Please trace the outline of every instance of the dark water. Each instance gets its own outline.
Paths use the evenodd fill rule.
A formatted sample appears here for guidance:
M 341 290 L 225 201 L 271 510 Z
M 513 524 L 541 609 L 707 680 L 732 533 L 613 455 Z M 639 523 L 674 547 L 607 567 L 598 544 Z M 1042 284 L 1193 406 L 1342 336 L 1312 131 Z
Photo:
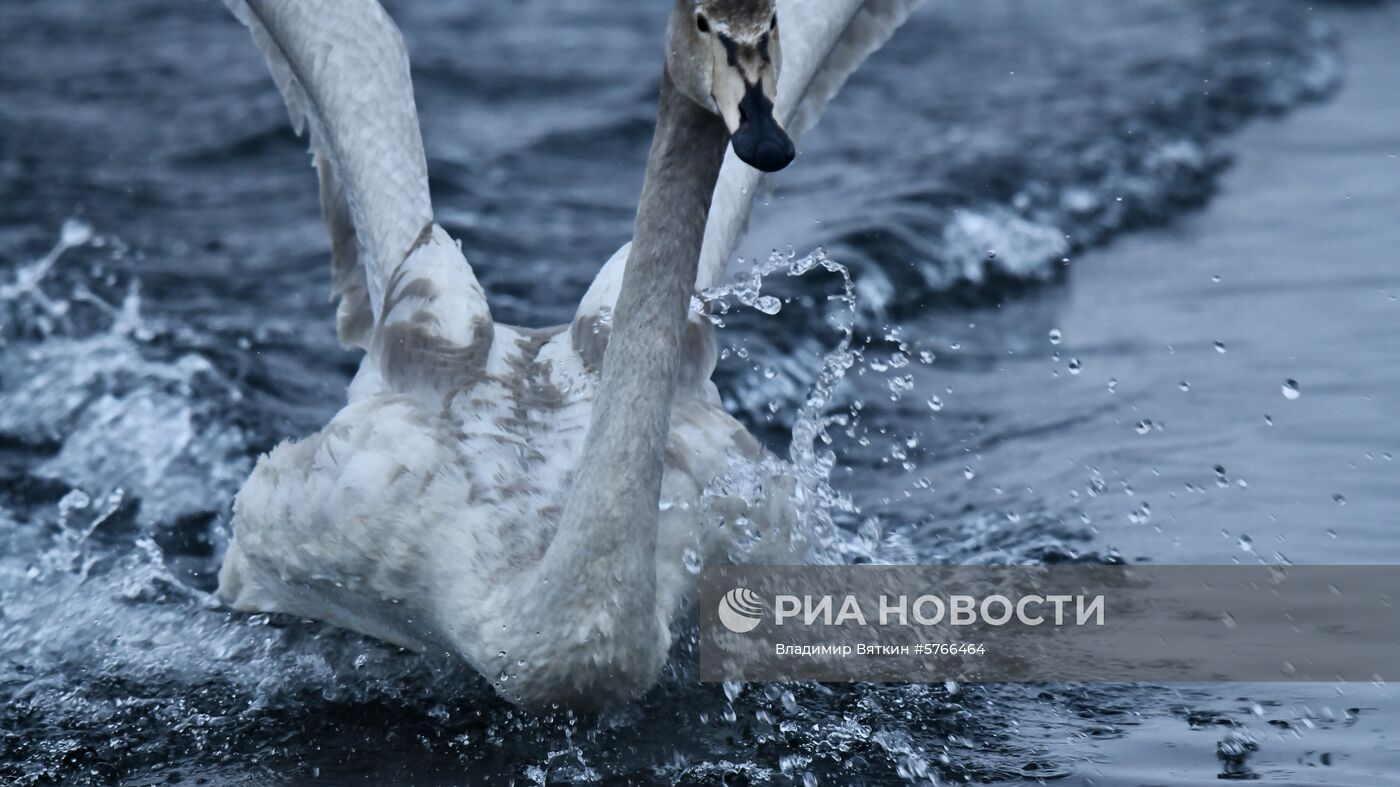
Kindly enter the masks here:
M 1048 780 L 1103 784 L 1194 784 L 1234 775 L 1283 783 L 1378 784 L 1400 775 L 1400 706 L 1388 686 L 1077 687 L 698 685 L 685 641 L 661 686 L 639 704 L 601 717 L 525 716 L 499 701 L 474 674 L 314 624 L 225 613 L 207 598 L 225 541 L 230 499 L 259 451 L 318 428 L 338 406 L 357 359 L 336 347 L 327 301 L 326 245 L 309 164 L 246 34 L 213 2 L 10 0 L 0 5 L 0 763 L 4 783 L 467 783 L 474 780 L 871 783 Z M 841 522 L 877 559 L 911 561 L 1395 562 L 1398 353 L 1400 130 L 1397 8 L 1370 4 L 1321 11 L 1281 0 L 930 3 L 851 84 L 758 209 L 744 256 L 823 245 L 854 270 L 860 299 L 859 361 L 839 391 L 836 481 L 856 506 Z M 439 219 L 462 241 L 502 320 L 538 325 L 564 320 L 598 266 L 628 235 L 652 117 L 665 4 L 541 1 L 483 4 L 388 2 L 410 43 Z M 822 319 L 828 282 L 807 278 L 766 284 L 791 300 L 777 317 L 741 313 L 728 320 L 721 386 L 730 405 L 778 446 L 833 334 Z M 81 241 L 86 225 L 97 235 L 46 266 L 44 258 L 61 234 Z M 1329 102 L 1232 134 L 1247 120 L 1325 98 Z M 1218 744 L 1249 737 L 1259 749 L 1237 761 L 1217 755 Z M 1170 223 L 1089 254 L 1121 231 Z

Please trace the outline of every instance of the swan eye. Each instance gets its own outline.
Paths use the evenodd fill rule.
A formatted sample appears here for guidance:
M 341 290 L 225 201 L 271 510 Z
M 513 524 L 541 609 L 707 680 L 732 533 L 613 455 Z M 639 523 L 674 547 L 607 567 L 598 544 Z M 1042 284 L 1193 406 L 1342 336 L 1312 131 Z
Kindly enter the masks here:
M 710 26 L 706 17 L 702 14 L 697 14 L 695 18 L 697 28 L 700 33 L 710 33 Z

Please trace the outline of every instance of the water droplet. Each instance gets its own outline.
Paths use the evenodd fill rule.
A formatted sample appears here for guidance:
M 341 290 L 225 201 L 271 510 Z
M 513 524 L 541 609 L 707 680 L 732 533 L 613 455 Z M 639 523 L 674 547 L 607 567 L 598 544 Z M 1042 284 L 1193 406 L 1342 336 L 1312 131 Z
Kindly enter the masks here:
M 1287 400 L 1297 400 L 1301 395 L 1300 387 L 1296 380 L 1292 379 L 1286 379 L 1281 388 L 1281 392 Z
M 92 240 L 94 236 L 93 228 L 83 221 L 71 218 L 64 221 L 60 234 L 60 245 L 70 248 L 85 244 Z
M 1347 502 L 1346 498 L 1340 494 L 1334 494 L 1332 497 L 1333 502 L 1340 506 L 1345 506 Z
M 699 574 L 703 568 L 703 560 L 700 554 L 694 549 L 687 547 L 683 553 L 683 563 L 687 571 L 693 574 Z
M 59 515 L 65 519 L 75 511 L 88 508 L 91 504 L 91 499 L 89 495 L 80 489 L 73 489 L 63 496 L 58 505 Z
M 794 696 L 791 691 L 784 691 L 780 697 L 781 704 L 785 712 L 789 714 L 797 714 L 799 707 Z
M 763 313 L 769 315 L 776 315 L 782 309 L 782 303 L 777 297 L 769 295 L 765 295 L 757 298 L 753 301 L 754 308 Z
M 940 397 L 935 395 L 928 399 L 927 402 L 928 407 L 934 412 L 940 412 L 943 410 L 944 406 L 943 402 Z
M 1226 345 L 1220 341 L 1214 342 L 1214 347 L 1217 353 L 1223 354 L 1227 352 Z
M 1058 329 L 1052 329 L 1049 333 L 1049 339 L 1052 345 L 1057 345 L 1061 343 L 1062 339 L 1062 332 Z
M 891 377 L 888 381 L 887 385 L 892 394 L 891 401 L 897 401 L 906 392 L 914 388 L 914 381 L 912 377 L 907 375 L 900 377 Z
M 1152 431 L 1154 425 L 1151 420 L 1144 419 L 1139 421 L 1134 430 L 1140 435 L 1145 435 Z
M 1067 368 L 1072 375 L 1077 375 L 1081 373 L 1082 369 L 1082 362 L 1076 358 L 1070 360 Z
M 1091 478 L 1089 482 L 1086 486 L 1086 491 L 1090 497 L 1098 497 L 1107 491 L 1107 485 L 1102 478 L 1096 476 Z
M 1187 381 L 1181 381 L 1178 386 L 1180 390 L 1184 392 L 1189 392 L 1191 389 L 1191 384 Z
M 1108 388 L 1110 393 L 1115 393 L 1119 383 L 1118 382 L 1117 378 L 1112 378 L 1107 382 Z
M 969 466 L 965 466 L 963 470 L 963 474 L 965 479 L 970 481 L 975 478 L 976 474 L 974 470 Z
M 1137 525 L 1145 524 L 1151 519 L 1152 511 L 1150 504 L 1144 502 L 1141 506 L 1129 512 L 1128 518 L 1131 523 Z

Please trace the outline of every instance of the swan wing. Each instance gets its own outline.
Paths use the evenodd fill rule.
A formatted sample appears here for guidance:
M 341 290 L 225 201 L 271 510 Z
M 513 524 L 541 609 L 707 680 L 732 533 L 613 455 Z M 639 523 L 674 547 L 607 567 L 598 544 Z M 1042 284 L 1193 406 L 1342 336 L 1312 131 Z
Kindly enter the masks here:
M 774 111 L 795 142 L 818 121 L 825 108 L 864 61 L 883 46 L 923 0 L 778 0 L 783 60 Z M 745 228 L 762 173 L 742 163 L 731 150 L 727 154 L 713 198 L 696 285 L 702 290 L 716 284 L 722 277 L 730 254 Z
M 320 178 L 322 205 L 333 248 L 332 296 L 339 299 L 337 329 L 346 345 L 369 347 L 389 289 L 405 279 L 398 267 L 410 251 L 435 238 L 426 163 L 406 52 L 401 34 L 377 0 L 223 0 L 236 17 L 247 26 L 265 57 L 299 135 L 307 129 Z M 484 295 L 477 285 L 458 292 L 473 313 L 486 314 Z M 475 280 L 464 258 L 456 251 L 450 278 Z

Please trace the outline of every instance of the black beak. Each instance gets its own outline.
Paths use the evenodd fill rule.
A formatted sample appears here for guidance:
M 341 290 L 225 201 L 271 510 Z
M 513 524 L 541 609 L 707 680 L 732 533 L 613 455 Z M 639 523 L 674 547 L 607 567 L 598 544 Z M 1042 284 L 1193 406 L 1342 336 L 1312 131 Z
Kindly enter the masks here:
M 749 86 L 739 106 L 741 119 L 737 131 L 732 135 L 731 142 L 737 156 L 752 167 L 765 172 L 774 172 L 784 168 L 795 159 L 795 147 L 790 138 L 773 117 L 773 105 L 763 92 L 760 85 Z

